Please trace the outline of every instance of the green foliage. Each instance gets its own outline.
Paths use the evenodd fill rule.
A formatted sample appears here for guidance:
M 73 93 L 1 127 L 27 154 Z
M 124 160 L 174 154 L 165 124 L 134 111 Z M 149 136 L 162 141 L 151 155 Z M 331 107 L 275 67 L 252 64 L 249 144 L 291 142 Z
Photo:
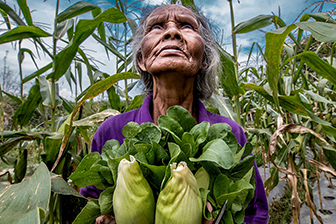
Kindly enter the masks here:
M 26 126 L 29 122 L 32 117 L 34 112 L 39 105 L 42 100 L 39 84 L 36 84 L 30 89 L 29 94 L 27 100 L 24 101 L 15 112 L 13 119 L 18 125 L 22 126 Z
M 109 8 L 103 12 L 98 16 L 91 20 L 80 20 L 77 24 L 75 30 L 75 34 L 72 40 L 67 47 L 66 47 L 55 56 L 54 65 L 54 69 L 52 73 L 47 76 L 47 80 L 48 79 L 56 81 L 63 76 L 68 69 L 78 50 L 79 45 L 86 39 L 90 36 L 99 24 L 103 22 L 120 23 L 125 22 L 126 18 L 122 12 L 117 9 L 113 8 Z
M 26 174 L 27 164 L 27 159 L 28 151 L 29 150 L 25 149 L 21 151 L 18 159 L 14 167 L 14 172 L 15 174 L 14 179 L 15 183 L 18 183 L 22 181 Z
M 310 167 L 307 161 L 311 159 L 321 161 L 325 159 L 329 161 L 331 167 L 335 168 L 333 160 L 335 143 L 335 127 L 331 122 L 330 115 L 335 113 L 334 100 L 335 91 L 334 80 L 335 69 L 330 61 L 323 59 L 328 55 L 332 58 L 335 36 L 334 32 L 335 22 L 331 17 L 323 13 L 304 14 L 298 23 L 286 25 L 278 17 L 274 17 L 274 23 L 281 27 L 266 34 L 266 47 L 264 55 L 267 63 L 266 74 L 261 68 L 255 70 L 259 71 L 257 76 L 254 69 L 251 73 L 257 78 L 252 82 L 240 85 L 247 92 L 252 91 L 258 94 L 245 94 L 243 101 L 246 107 L 246 113 L 254 109 L 252 121 L 246 124 L 250 140 L 256 137 L 255 148 L 261 147 L 263 156 L 268 154 L 268 160 L 277 166 L 271 168 L 271 175 L 265 182 L 267 195 L 279 182 L 279 172 L 297 172 L 303 168 Z M 292 189 L 292 194 L 297 195 L 298 188 L 303 188 L 302 177 L 297 177 L 300 185 Z M 288 124 L 300 124 L 296 130 L 290 129 L 283 131 L 283 127 Z M 282 139 L 275 148 L 268 148 L 278 136 Z M 301 203 L 300 199 L 294 196 L 292 200 L 297 202 L 296 208 Z M 310 36 L 304 38 L 303 31 L 308 31 Z M 298 213 L 296 209 L 293 213 L 295 220 Z M 313 155 L 306 158 L 309 150 Z M 310 208 L 315 210 L 315 208 L 311 203 Z M 298 29 L 295 38 L 293 33 Z M 316 21 L 306 21 L 311 18 Z
M 270 15 L 259 15 L 247 21 L 242 22 L 236 25 L 233 30 L 234 33 L 245 33 L 257 30 L 258 29 L 265 27 L 272 24 L 274 19 L 274 17 Z
M 28 76 L 24 77 L 20 66 L 21 84 L 21 93 L 23 89 L 23 85 L 29 81 L 35 79 L 35 84 L 25 99 L 22 93 L 20 98 L 6 93 L 9 98 L 20 104 L 13 117 L 12 123 L 13 127 L 20 126 L 20 130 L 14 131 L 4 131 L 1 127 L 0 155 L 6 163 L 10 160 L 15 168 L 15 181 L 19 182 L 26 176 L 27 162 L 27 157 L 31 152 L 29 141 L 36 140 L 36 144 L 42 147 L 39 151 L 44 151 L 42 155 L 38 154 L 49 169 L 62 176 L 66 180 L 83 156 L 88 153 L 93 131 L 105 118 L 120 113 L 116 111 L 106 110 L 83 118 L 82 107 L 84 102 L 107 90 L 121 79 L 138 79 L 137 75 L 133 73 L 124 73 L 113 75 L 105 74 L 99 79 L 92 74 L 99 71 L 86 54 L 81 48 L 83 41 L 91 36 L 97 37 L 102 45 L 106 47 L 106 39 L 104 23 L 125 23 L 127 19 L 122 10 L 111 8 L 103 11 L 97 6 L 84 1 L 78 2 L 59 13 L 59 0 L 56 1 L 55 20 L 53 34 L 49 34 L 33 24 L 29 8 L 25 0 L 18 0 L 18 5 L 23 15 L 23 19 L 10 7 L 0 0 L 0 12 L 7 22 L 8 31 L 2 33 L 0 44 L 19 41 L 19 55 L 18 59 L 21 66 L 24 60 L 24 53 L 28 53 L 35 62 L 32 50 L 25 48 L 21 48 L 21 40 L 26 39 L 32 40 L 36 47 L 37 55 L 41 51 L 50 57 L 51 62 L 40 68 Z M 58 80 L 65 75 L 70 86 L 72 82 L 81 87 L 82 73 L 82 63 L 87 67 L 87 74 L 91 84 L 75 102 L 69 102 L 59 96 L 58 85 Z M 56 183 L 53 190 L 57 193 L 50 197 L 50 208 L 40 215 L 51 223 L 62 220 L 60 209 L 62 206 L 58 200 L 57 194 L 80 196 L 68 188 L 69 184 L 65 182 L 60 185 L 61 181 L 52 177 L 52 182 Z M 34 127 L 38 130 L 33 132 L 31 125 L 37 113 L 42 121 Z M 85 20 L 81 19 L 75 20 L 78 16 L 91 11 L 93 18 Z M 109 180 L 111 185 L 112 175 L 103 167 L 100 174 Z M 49 47 L 39 38 L 52 39 L 52 52 L 48 52 Z M 143 99 L 138 97 L 132 103 L 130 109 L 139 107 Z M 6 154 L 12 150 L 18 151 L 18 159 L 11 158 Z M 56 43 L 60 40 L 67 45 L 58 51 L 59 47 Z M 121 101 L 117 109 L 121 111 L 126 109 Z M 72 72 L 72 64 L 75 65 L 76 79 Z M 100 33 L 98 37 L 94 33 L 96 29 Z M 11 26 L 10 21 L 14 21 L 15 25 Z M 30 131 L 20 131 L 26 128 Z M 34 214 L 39 214 L 38 208 Z M 87 145 L 83 146 L 83 139 Z M 119 52 L 111 52 L 119 55 Z M 0 116 L 2 121 L 4 116 Z M 66 193 L 63 189 L 68 189 Z M 28 145 L 28 149 L 24 148 Z
M 289 186 L 285 186 L 285 193 L 281 198 L 277 199 L 270 204 L 270 210 L 269 217 L 270 215 L 269 223 L 272 224 L 279 224 L 279 223 L 283 224 L 288 223 L 292 221 L 292 211 L 291 204 L 292 206 L 291 197 L 291 191 Z
M 100 209 L 98 199 L 91 199 L 79 214 L 76 218 L 73 223 L 75 224 L 90 223 L 95 223 L 96 218 L 100 216 Z
M 187 113 L 176 115 L 173 109 L 159 119 L 159 128 L 150 124 L 128 124 L 123 131 L 126 141 L 121 146 L 115 141 L 107 142 L 102 153 L 94 163 L 76 169 L 92 177 L 91 181 L 71 175 L 72 167 L 76 167 L 88 152 L 92 135 L 99 124 L 107 117 L 138 108 L 143 102 L 143 96 L 129 97 L 129 92 L 137 82 L 127 83 L 128 79 L 138 79 L 131 66 L 132 58 L 129 46 L 137 26 L 137 18 L 133 19 L 132 15 L 137 14 L 132 7 L 117 1 L 114 8 L 104 10 L 84 0 L 71 5 L 59 14 L 57 0 L 52 34 L 38 27 L 33 20 L 26 0 L 17 0 L 21 15 L 4 2 L 0 0 L 0 11 L 8 30 L 0 36 L 0 44 L 19 42 L 18 61 L 21 67 L 25 58 L 23 53 L 28 53 L 35 64 L 33 49 L 21 48 L 21 41 L 28 38 L 34 43 L 37 55 L 46 54 L 51 59 L 48 63 L 25 77 L 21 76 L 21 90 L 27 82 L 36 79 L 27 96 L 18 97 L 5 92 L 1 92 L 0 126 L 7 117 L 13 117 L 11 131 L 1 129 L 0 157 L 15 169 L 15 179 L 17 183 L 24 179 L 31 153 L 65 179 L 70 175 L 83 186 L 94 183 L 108 189 L 99 201 L 93 199 L 77 218 L 76 223 L 93 222 L 96 217 L 111 210 L 109 198 L 117 175 L 117 165 L 122 158 L 128 158 L 128 154 L 134 154 L 153 189 L 159 191 L 171 175 L 167 165 L 185 159 L 195 174 L 201 163 L 211 175 L 220 175 L 217 180 L 212 177 L 210 187 L 214 187 L 215 181 L 230 180 L 226 188 L 216 188 L 216 197 L 212 191 L 201 190 L 202 201 L 221 202 L 227 198 L 234 199 L 224 217 L 229 223 L 241 222 L 243 215 L 238 209 L 244 204 L 240 196 L 248 201 L 252 195 L 245 196 L 251 186 L 237 181 L 250 178 L 253 172 L 249 169 L 254 159 L 249 155 L 252 147 L 262 155 L 262 164 L 269 153 L 270 138 L 274 134 L 281 138 L 272 156 L 268 158 L 284 169 L 288 167 L 289 156 L 294 157 L 296 171 L 309 166 L 306 154 L 312 155 L 312 159 L 323 162 L 335 171 L 336 102 L 335 85 L 335 19 L 324 13 L 311 13 L 302 15 L 299 22 L 287 25 L 280 17 L 273 15 L 260 15 L 235 25 L 233 21 L 233 8 L 231 8 L 233 46 L 234 52 L 233 56 L 218 46 L 222 64 L 220 83 L 224 96 L 213 95 L 209 104 L 213 111 L 239 122 L 245 129 L 252 146 L 247 146 L 237 153 L 238 145 L 228 126 L 223 125 L 197 124 Z M 253 57 L 253 48 L 260 52 L 257 56 L 265 60 L 267 67 L 263 65 L 244 68 L 240 67 L 236 47 L 236 35 L 257 30 L 272 24 L 277 28 L 266 34 L 266 47 L 265 51 L 257 42 L 252 45 L 248 61 Z M 92 37 L 109 52 L 116 56 L 116 74 L 101 73 L 84 50 L 80 46 L 88 37 Z M 34 219 L 34 223 L 44 219 L 50 221 L 61 220 L 58 206 L 57 196 L 52 196 L 50 202 L 53 207 L 46 214 L 47 208 L 23 211 L 22 219 Z M 58 80 L 64 76 L 76 95 L 75 102 L 69 102 L 58 95 Z M 58 194 L 76 195 L 62 178 L 51 176 L 51 189 Z M 280 135 L 277 131 L 283 126 L 290 123 L 299 124 L 319 134 L 320 138 L 313 134 L 295 133 L 286 132 Z M 271 167 L 271 176 L 265 183 L 267 193 L 278 185 L 279 171 Z M 82 92 L 83 64 L 86 68 L 90 86 Z M 95 102 L 89 100 L 107 90 L 108 101 Z M 180 3 L 196 9 L 194 0 L 187 0 Z M 92 15 L 92 19 L 83 20 L 76 17 L 86 13 Z M 52 41 L 52 51 L 41 39 Z M 125 90 L 121 89 L 118 82 L 125 79 Z M 38 153 L 31 149 L 32 141 L 37 145 Z M 67 45 L 61 49 L 57 41 L 61 41 Z M 15 112 L 7 116 L 9 105 Z M 204 206 L 204 217 L 209 217 Z M 8 196 L 6 203 L 14 198 Z
M 28 38 L 39 37 L 49 37 L 52 35 L 48 33 L 37 27 L 33 26 L 19 26 L 1 35 L 0 36 L 0 44 L 8 43 L 11 42 Z
M 93 10 L 99 7 L 97 7 L 97 6 L 85 1 L 81 1 L 72 5 L 56 16 L 57 23 L 60 23 L 66 20 L 73 18 L 77 16 Z
M 21 183 L 9 186 L 3 190 L 2 190 L 0 198 L 2 202 L 2 205 L 0 209 L 0 221 L 3 223 L 18 223 L 22 222 L 29 223 L 41 223 L 44 218 L 45 213 L 47 209 L 50 197 L 51 188 L 50 175 L 47 167 L 42 163 L 30 179 L 26 180 Z
M 133 155 L 140 165 L 143 174 L 154 191 L 154 196 L 157 197 L 171 176 L 170 165 L 174 163 L 178 163 L 182 161 L 186 162 L 190 170 L 194 173 L 202 166 L 209 175 L 210 183 L 201 186 L 210 186 L 208 196 L 216 200 L 213 205 L 216 210 L 220 209 L 225 200 L 229 200 L 227 210 L 232 212 L 234 218 L 236 223 L 242 223 L 238 219 L 238 213 L 244 217 L 244 210 L 251 198 L 247 198 L 248 192 L 253 190 L 253 165 L 254 157 L 250 156 L 251 146 L 247 146 L 239 151 L 237 149 L 240 147 L 231 131 L 231 127 L 226 124 L 218 124 L 210 126 L 208 122 L 197 124 L 191 115 L 183 108 L 179 106 L 173 106 L 167 110 L 167 115 L 159 117 L 159 128 L 151 123 L 144 123 L 140 125 L 133 122 L 128 123 L 123 129 L 123 134 L 125 137 L 124 143 L 120 146 L 117 140 L 113 140 L 107 141 L 102 150 L 102 154 L 92 153 L 86 156 L 76 170 L 69 178 L 78 186 L 87 186 L 93 184 L 100 189 L 104 189 L 110 186 L 114 187 L 117 179 L 118 167 L 119 162 L 124 158 L 128 159 L 129 155 Z M 228 185 L 216 180 L 219 172 L 225 178 L 229 180 L 232 184 Z M 107 203 L 102 204 L 99 199 L 100 211 L 109 211 L 111 204 Z M 79 216 L 87 216 L 85 213 L 93 214 L 97 207 L 94 207 L 90 211 L 89 206 Z M 102 167 L 109 167 L 110 173 L 105 177 L 102 173 Z M 111 190 L 108 194 L 113 195 L 113 188 L 107 188 Z M 224 185 L 229 188 L 222 192 Z M 109 180 L 112 173 L 113 181 Z M 101 197 L 107 197 L 106 193 Z M 240 159 L 244 156 L 247 156 L 242 160 Z M 233 206 L 238 205 L 239 209 Z M 169 135 L 164 134 L 167 131 Z

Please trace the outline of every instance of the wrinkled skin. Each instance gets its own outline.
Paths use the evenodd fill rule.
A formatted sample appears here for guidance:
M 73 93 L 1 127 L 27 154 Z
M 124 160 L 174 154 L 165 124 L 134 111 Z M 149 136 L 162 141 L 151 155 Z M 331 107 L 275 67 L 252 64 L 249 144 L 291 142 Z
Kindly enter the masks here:
M 194 105 L 194 82 L 196 75 L 203 65 L 204 53 L 204 42 L 199 32 L 197 19 L 189 9 L 179 5 L 166 5 L 157 8 L 150 14 L 146 21 L 145 28 L 145 35 L 141 43 L 141 57 L 138 58 L 138 64 L 141 69 L 151 74 L 153 78 L 153 108 L 152 115 L 154 123 L 157 124 L 157 120 L 160 115 L 166 114 L 166 110 L 173 105 L 181 105 L 191 113 L 197 121 L 197 111 Z
M 139 59 L 139 65 L 143 71 L 148 71 L 151 75 L 156 76 L 167 74 L 178 77 L 191 76 L 195 76 L 201 67 L 204 56 L 204 43 L 198 29 L 198 23 L 196 18 L 190 10 L 178 5 L 166 5 L 156 9 L 151 13 L 147 19 L 145 35 L 141 44 L 142 54 L 142 58 Z
M 194 106 L 197 99 L 194 99 L 194 81 L 196 75 L 203 65 L 204 53 L 204 42 L 199 32 L 197 19 L 189 9 L 179 5 L 165 5 L 157 8 L 150 14 L 146 21 L 146 28 L 145 35 L 141 44 L 141 57 L 138 58 L 138 64 L 141 69 L 151 74 L 153 78 L 153 98 L 152 119 L 156 125 L 159 115 L 165 115 L 168 108 L 174 105 L 181 105 L 190 112 L 197 122 L 197 110 Z M 105 224 L 107 223 L 114 224 L 116 220 L 109 214 L 97 218 L 95 222 Z M 207 220 L 203 219 L 203 224 L 212 224 L 214 220 Z M 207 205 L 208 210 L 212 213 L 212 208 L 209 202 Z

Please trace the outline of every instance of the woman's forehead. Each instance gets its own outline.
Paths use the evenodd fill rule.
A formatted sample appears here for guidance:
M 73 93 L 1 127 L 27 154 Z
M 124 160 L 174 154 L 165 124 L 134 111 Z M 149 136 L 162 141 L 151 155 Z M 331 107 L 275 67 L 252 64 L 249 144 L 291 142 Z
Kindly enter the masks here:
M 146 20 L 147 20 L 146 24 L 147 23 L 152 20 L 163 19 L 168 19 L 172 17 L 175 19 L 178 18 L 183 18 L 188 17 L 197 21 L 197 19 L 193 12 L 189 9 L 183 6 L 179 5 L 163 5 L 165 6 L 161 6 L 153 10 L 153 11 L 148 17 Z

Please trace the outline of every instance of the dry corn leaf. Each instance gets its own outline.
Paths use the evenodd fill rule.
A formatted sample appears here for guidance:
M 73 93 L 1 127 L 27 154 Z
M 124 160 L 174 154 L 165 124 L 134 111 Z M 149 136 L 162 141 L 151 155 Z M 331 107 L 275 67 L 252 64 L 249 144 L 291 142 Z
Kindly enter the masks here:
M 309 192 L 309 190 L 307 176 L 307 169 L 303 169 L 301 170 L 304 176 L 304 181 L 305 191 L 305 199 L 309 208 L 311 217 L 311 221 L 313 217 L 312 216 L 311 212 L 312 210 L 314 214 L 319 221 L 323 224 L 323 222 L 322 218 L 318 215 L 316 210 L 315 205 L 312 201 Z
M 269 145 L 268 158 L 280 172 L 284 173 L 288 175 L 294 175 L 290 171 L 278 166 L 272 158 L 272 156 L 276 150 L 276 146 L 278 142 L 278 137 L 281 137 L 282 134 L 286 132 L 303 134 L 304 133 L 309 133 L 313 135 L 323 142 L 327 145 L 330 145 L 321 135 L 306 127 L 300 125 L 294 124 L 286 124 L 277 129 L 271 137 Z
M 324 164 L 313 159 L 310 159 L 308 162 L 314 165 L 325 172 L 327 172 L 335 176 L 336 178 L 336 173 L 334 169 L 325 165 Z
M 298 182 L 296 169 L 295 168 L 293 158 L 291 154 L 289 154 L 288 161 L 288 171 L 292 174 L 288 174 L 287 179 L 292 191 L 292 196 L 291 196 L 293 212 L 294 214 L 294 224 L 296 224 L 298 223 L 298 219 L 300 224 L 300 210 L 302 203 L 302 202 L 299 197 L 297 189 L 297 182 Z

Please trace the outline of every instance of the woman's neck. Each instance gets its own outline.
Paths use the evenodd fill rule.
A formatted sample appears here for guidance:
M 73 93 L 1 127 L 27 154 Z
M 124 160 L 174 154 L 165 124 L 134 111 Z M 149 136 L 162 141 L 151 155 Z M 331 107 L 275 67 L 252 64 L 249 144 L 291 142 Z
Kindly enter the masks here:
M 158 119 L 160 115 L 165 115 L 168 108 L 175 105 L 179 105 L 183 107 L 188 110 L 190 114 L 192 114 L 197 122 L 197 111 L 194 105 L 194 77 L 190 77 L 186 79 L 176 78 L 172 78 L 175 80 L 171 80 L 171 76 L 166 79 L 162 77 L 158 78 L 159 77 L 154 77 L 153 88 L 153 104 L 152 117 L 155 124 L 158 124 Z

